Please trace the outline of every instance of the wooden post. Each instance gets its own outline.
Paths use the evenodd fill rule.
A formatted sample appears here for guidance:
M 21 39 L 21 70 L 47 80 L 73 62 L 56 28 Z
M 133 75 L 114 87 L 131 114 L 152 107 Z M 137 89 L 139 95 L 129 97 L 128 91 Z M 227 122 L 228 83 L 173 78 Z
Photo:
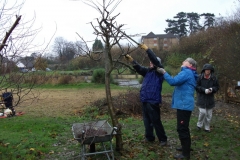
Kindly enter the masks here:
M 228 99 L 227 101 L 228 96 L 227 92 L 228 84 L 227 86 L 228 81 L 227 83 L 227 78 L 225 76 L 224 81 L 224 102 L 227 103 L 228 103 Z

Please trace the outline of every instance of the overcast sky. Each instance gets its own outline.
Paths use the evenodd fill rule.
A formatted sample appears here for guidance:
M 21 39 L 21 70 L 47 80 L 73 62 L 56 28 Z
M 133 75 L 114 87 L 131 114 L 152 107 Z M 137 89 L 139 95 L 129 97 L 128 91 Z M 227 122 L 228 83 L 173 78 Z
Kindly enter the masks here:
M 132 35 L 142 33 L 147 34 L 151 31 L 156 34 L 165 34 L 164 30 L 167 26 L 166 19 L 172 19 L 178 12 L 183 12 L 210 13 L 214 13 L 216 17 L 220 16 L 229 16 L 235 10 L 238 3 L 237 0 L 122 0 L 112 14 L 112 16 L 121 13 L 116 20 L 118 24 L 125 24 L 126 34 Z M 62 37 L 69 41 L 74 41 L 79 40 L 76 32 L 80 34 L 85 40 L 90 41 L 95 39 L 92 28 L 89 22 L 96 22 L 95 18 L 99 18 L 100 14 L 93 8 L 87 5 L 81 0 L 26 0 L 21 13 L 25 18 L 25 19 L 32 18 L 35 13 L 36 17 L 35 27 L 43 27 L 36 40 L 37 41 L 49 41 L 51 37 L 54 33 L 57 26 L 57 31 L 55 36 L 52 41 L 53 44 L 55 37 Z M 138 42 L 141 37 L 137 37 L 136 39 Z M 98 0 L 101 4 L 103 0 Z

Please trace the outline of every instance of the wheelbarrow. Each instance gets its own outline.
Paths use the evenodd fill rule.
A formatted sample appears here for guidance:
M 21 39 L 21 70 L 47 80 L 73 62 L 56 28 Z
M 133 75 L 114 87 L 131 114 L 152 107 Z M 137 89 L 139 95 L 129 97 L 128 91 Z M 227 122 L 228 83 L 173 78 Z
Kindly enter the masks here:
M 112 158 L 112 160 L 114 160 L 114 156 L 112 144 L 112 139 L 117 129 L 116 127 L 111 127 L 111 125 L 106 121 L 108 120 L 101 120 L 92 122 L 84 123 L 74 123 L 72 126 L 72 130 L 75 141 L 76 140 L 81 144 L 81 148 L 80 155 L 81 159 L 84 160 L 87 156 L 99 154 L 104 154 L 107 156 L 108 160 L 111 160 L 110 155 Z M 101 151 L 95 151 L 95 143 L 100 143 L 101 147 Z M 91 151 L 90 153 L 86 151 L 86 145 L 92 147 L 90 146 L 94 146 L 94 151 Z M 109 143 L 109 147 L 107 149 L 104 143 Z

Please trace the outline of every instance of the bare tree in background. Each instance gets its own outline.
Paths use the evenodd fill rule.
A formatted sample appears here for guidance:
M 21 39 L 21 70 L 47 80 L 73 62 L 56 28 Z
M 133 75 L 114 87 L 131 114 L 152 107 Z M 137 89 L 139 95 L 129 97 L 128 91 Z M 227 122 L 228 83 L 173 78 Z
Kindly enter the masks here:
M 34 74 L 26 73 L 20 73 L 16 65 L 19 58 L 24 57 L 28 54 L 36 52 L 40 52 L 36 48 L 42 46 L 40 45 L 37 46 L 32 43 L 36 36 L 40 32 L 41 28 L 33 29 L 33 27 L 35 20 L 35 14 L 31 20 L 25 21 L 23 16 L 20 15 L 20 12 L 24 4 L 24 1 L 21 2 L 17 1 L 13 2 L 13 1 L 2 0 L 0 4 L 0 26 L 1 24 L 0 33 L 1 37 L 0 38 L 0 73 L 1 71 L 0 80 L 0 87 L 1 93 L 6 92 L 11 92 L 14 98 L 13 106 L 19 105 L 23 100 L 32 99 L 38 96 L 31 91 L 36 83 L 36 77 Z
M 76 55 L 76 54 L 81 52 L 81 50 L 79 50 L 79 46 L 81 46 L 81 43 L 77 41 L 78 42 L 73 42 L 65 40 L 63 37 L 59 37 L 55 38 L 55 39 L 53 47 L 53 51 L 57 56 L 60 62 L 64 64 L 70 62 Z
M 96 19 L 96 26 L 93 22 L 89 22 L 94 30 L 94 34 L 102 39 L 104 43 L 104 47 L 103 51 L 92 51 L 86 46 L 82 49 L 86 51 L 80 55 L 84 56 L 88 56 L 94 60 L 98 60 L 104 57 L 105 63 L 105 83 L 106 97 L 108 104 L 108 108 L 109 112 L 112 122 L 112 124 L 118 128 L 116 138 L 116 150 L 120 152 L 123 148 L 122 133 L 121 131 L 122 127 L 118 120 L 116 116 L 116 111 L 113 105 L 110 86 L 110 76 L 111 72 L 115 69 L 121 68 L 125 66 L 125 67 L 132 68 L 126 62 L 123 58 L 126 54 L 129 54 L 137 48 L 133 46 L 138 43 L 134 41 L 131 37 L 126 35 L 122 28 L 125 25 L 118 25 L 115 20 L 119 14 L 114 16 L 111 15 L 112 13 L 121 1 L 122 0 L 102 0 L 102 3 L 96 2 L 96 3 L 91 0 L 82 0 L 83 2 L 97 10 L 100 13 L 101 17 Z M 127 48 L 120 45 L 120 41 L 124 39 L 130 41 Z M 112 49 L 115 45 L 119 47 L 119 53 L 113 55 Z M 85 40 L 79 35 L 82 41 L 87 44 Z

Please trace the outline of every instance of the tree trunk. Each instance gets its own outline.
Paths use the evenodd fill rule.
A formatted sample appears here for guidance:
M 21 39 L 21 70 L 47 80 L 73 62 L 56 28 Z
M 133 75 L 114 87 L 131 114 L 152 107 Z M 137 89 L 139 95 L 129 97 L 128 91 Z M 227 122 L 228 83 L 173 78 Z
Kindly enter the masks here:
M 110 115 L 112 121 L 113 127 L 117 127 L 117 134 L 115 135 L 116 139 L 116 149 L 117 151 L 121 151 L 123 148 L 122 135 L 121 131 L 122 127 L 119 123 L 115 113 L 115 109 L 113 105 L 111 93 L 110 84 L 110 75 L 112 70 L 110 49 L 109 49 L 108 45 L 106 45 L 104 53 L 105 59 L 105 83 L 106 97 L 108 105 L 108 111 Z

